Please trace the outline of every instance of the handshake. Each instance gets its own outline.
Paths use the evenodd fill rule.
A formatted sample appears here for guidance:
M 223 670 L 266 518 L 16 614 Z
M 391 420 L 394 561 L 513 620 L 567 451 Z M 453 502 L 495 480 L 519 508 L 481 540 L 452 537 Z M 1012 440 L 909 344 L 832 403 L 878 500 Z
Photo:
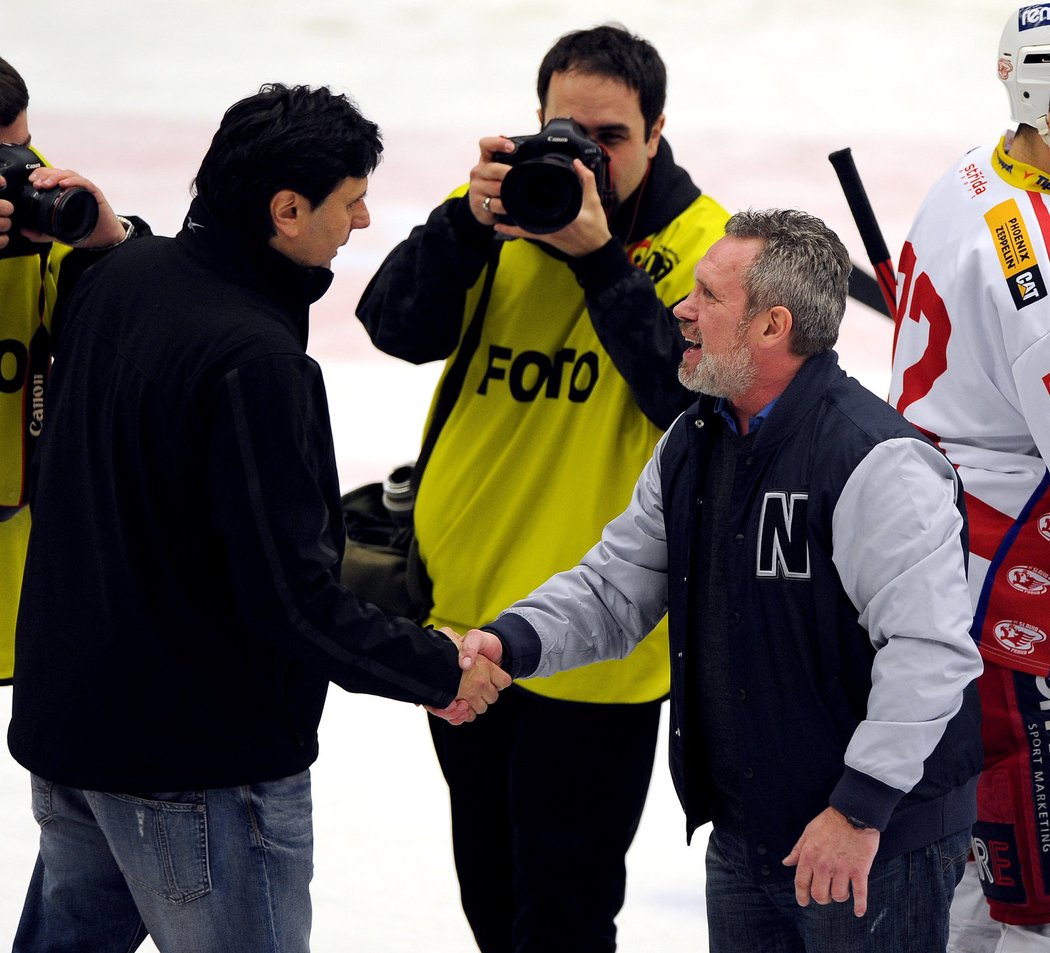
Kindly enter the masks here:
M 454 726 L 472 721 L 498 699 L 498 693 L 511 684 L 512 678 L 498 666 L 502 659 L 503 646 L 498 637 L 491 633 L 476 629 L 470 630 L 464 638 L 448 627 L 439 630 L 459 646 L 459 664 L 462 674 L 457 697 L 447 708 L 437 709 L 431 706 L 425 706 L 430 713 L 446 720 Z

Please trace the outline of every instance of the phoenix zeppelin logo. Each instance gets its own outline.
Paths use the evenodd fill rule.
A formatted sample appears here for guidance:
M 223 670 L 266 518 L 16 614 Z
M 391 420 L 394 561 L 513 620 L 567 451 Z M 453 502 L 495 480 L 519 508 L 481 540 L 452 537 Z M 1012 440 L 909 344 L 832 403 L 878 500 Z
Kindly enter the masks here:
M 992 208 L 984 215 L 1005 279 L 1016 309 L 1024 308 L 1046 297 L 1046 289 L 1024 221 L 1016 201 L 1012 198 Z
M 1013 63 L 1009 56 L 1003 55 L 998 61 L 998 74 L 1001 81 L 1006 82 L 1008 79 L 1010 74 L 1013 70 Z
M 1004 620 L 997 623 L 993 630 L 995 638 L 1000 645 L 1009 652 L 1016 655 L 1030 655 L 1034 652 L 1036 645 L 1047 640 L 1047 634 L 1035 625 L 1011 620 Z
M 1019 31 L 1023 31 L 1039 27 L 1050 22 L 1050 5 L 1042 4 L 1032 5 L 1021 8 L 1018 12 L 1018 27 Z
M 1038 533 L 1050 542 L 1050 513 L 1046 513 L 1039 517 L 1037 524 Z
M 1007 578 L 1009 585 L 1019 592 L 1032 595 L 1041 595 L 1050 590 L 1050 577 L 1043 570 L 1030 566 L 1015 566 L 1008 571 Z

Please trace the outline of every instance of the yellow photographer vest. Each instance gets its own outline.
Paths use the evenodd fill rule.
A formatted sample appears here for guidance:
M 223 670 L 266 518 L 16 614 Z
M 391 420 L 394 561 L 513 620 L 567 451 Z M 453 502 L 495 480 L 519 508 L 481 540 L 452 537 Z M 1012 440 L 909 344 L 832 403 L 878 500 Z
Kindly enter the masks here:
M 488 621 L 558 571 L 570 568 L 599 539 L 603 526 L 626 507 L 637 478 L 662 433 L 640 410 L 631 391 L 598 339 L 585 305 L 583 292 L 570 268 L 528 241 L 506 242 L 501 254 L 479 344 L 469 366 L 461 394 L 436 443 L 419 488 L 415 518 L 420 550 L 434 584 L 434 607 L 430 621 L 462 632 Z M 552 698 L 600 703 L 636 703 L 660 698 L 670 690 L 666 622 L 628 657 L 521 683 L 523 687 Z M 663 304 L 672 305 L 692 290 L 694 264 L 723 233 L 728 214 L 713 200 L 701 194 L 678 218 L 627 251 L 636 262 L 660 253 L 670 268 L 654 285 Z M 484 275 L 468 295 L 465 314 L 473 315 Z

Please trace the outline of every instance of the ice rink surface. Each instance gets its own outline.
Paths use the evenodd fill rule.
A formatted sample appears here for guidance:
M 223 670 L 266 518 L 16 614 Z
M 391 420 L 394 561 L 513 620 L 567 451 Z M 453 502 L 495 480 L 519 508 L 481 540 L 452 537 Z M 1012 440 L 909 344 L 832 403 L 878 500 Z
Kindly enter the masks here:
M 334 288 L 313 310 L 310 350 L 325 368 L 343 487 L 380 477 L 388 467 L 413 458 L 438 366 L 411 367 L 376 353 L 352 314 L 359 294 L 384 255 L 455 186 L 466 179 L 481 135 L 530 133 L 536 130 L 535 71 L 544 52 L 564 32 L 614 19 L 655 43 L 669 68 L 666 137 L 700 186 L 727 207 L 798 207 L 824 217 L 863 264 L 864 251 L 826 155 L 851 146 L 892 254 L 897 256 L 911 218 L 929 185 L 963 151 L 997 137 L 1008 123 L 1006 98 L 995 75 L 995 44 L 1012 4 L 998 0 L 883 0 L 878 5 L 806 0 L 775 6 L 755 0 L 666 0 L 649 6 L 618 0 L 458 0 L 454 5 L 404 0 L 372 4 L 309 0 L 294 5 L 274 0 L 97 0 L 92 4 L 60 0 L 13 18 L 13 0 L 4 0 L 0 53 L 22 72 L 30 88 L 33 140 L 54 165 L 76 169 L 101 185 L 118 212 L 142 214 L 159 234 L 174 234 L 187 207 L 191 180 L 225 107 L 269 81 L 326 85 L 349 93 L 384 130 L 386 155 L 369 188 L 372 228 L 355 234 L 336 260 Z M 321 729 L 322 754 L 314 769 L 316 857 L 314 949 L 319 952 L 468 953 L 474 947 L 459 906 L 451 857 L 446 795 L 420 710 L 332 689 Z M 672 790 L 662 742 L 646 811 L 629 859 L 628 899 L 618 921 L 622 953 L 706 951 L 702 830 L 686 848 L 683 817 Z M 2 748 L 0 759 L 0 950 L 9 948 L 35 855 L 36 828 L 29 812 L 28 777 Z M 839 347 L 844 368 L 881 395 L 887 388 L 892 325 L 861 305 L 849 306 Z M 10 718 L 10 689 L 0 689 L 0 725 Z

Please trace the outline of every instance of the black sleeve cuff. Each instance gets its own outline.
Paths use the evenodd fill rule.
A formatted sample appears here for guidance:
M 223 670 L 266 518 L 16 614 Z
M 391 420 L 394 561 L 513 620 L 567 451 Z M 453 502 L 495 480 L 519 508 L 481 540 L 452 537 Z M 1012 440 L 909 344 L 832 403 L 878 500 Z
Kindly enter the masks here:
M 494 622 L 482 627 L 486 631 L 495 634 L 503 644 L 503 655 L 501 667 L 514 678 L 523 678 L 532 675 L 538 666 L 542 652 L 542 646 L 538 635 L 532 625 L 521 616 L 511 612 L 504 613 Z
M 470 209 L 466 195 L 458 198 L 451 199 L 446 203 L 448 207 L 448 218 L 456 237 L 468 245 L 481 250 L 487 250 L 494 239 L 495 234 L 494 227 L 483 224 L 476 219 Z
M 859 820 L 868 826 L 884 831 L 895 808 L 903 796 L 903 792 L 847 766 L 829 799 L 830 805 L 846 816 Z
M 605 245 L 591 253 L 575 258 L 567 258 L 567 263 L 587 295 L 597 295 L 631 273 L 633 267 L 627 257 L 623 247 L 616 238 L 612 237 Z

